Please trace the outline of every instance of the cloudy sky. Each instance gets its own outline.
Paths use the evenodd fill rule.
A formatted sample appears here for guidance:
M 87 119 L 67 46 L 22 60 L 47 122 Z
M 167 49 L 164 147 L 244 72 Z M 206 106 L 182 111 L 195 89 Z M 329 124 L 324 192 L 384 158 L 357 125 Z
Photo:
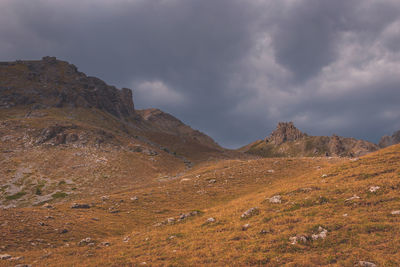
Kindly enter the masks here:
M 99 77 L 111 85 L 133 88 L 136 108 L 157 107 L 174 115 L 186 123 L 208 134 L 225 147 L 237 147 L 268 135 L 279 121 L 294 121 L 297 127 L 312 135 L 339 135 L 365 139 L 375 142 L 383 135 L 400 129 L 400 0 L 175 0 L 0 0 L 0 61 L 12 61 L 18 59 L 38 59 L 47 54 L 71 62 L 88 75 Z

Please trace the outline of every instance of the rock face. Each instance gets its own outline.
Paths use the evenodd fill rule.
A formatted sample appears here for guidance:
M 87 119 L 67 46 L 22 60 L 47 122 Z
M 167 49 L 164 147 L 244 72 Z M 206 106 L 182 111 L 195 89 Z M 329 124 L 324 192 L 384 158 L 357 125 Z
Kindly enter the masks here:
M 302 132 L 294 126 L 293 122 L 279 122 L 277 128 L 267 137 L 263 140 L 257 141 L 244 147 L 239 149 L 239 151 L 266 157 L 282 157 L 321 156 L 358 157 L 377 150 L 380 147 L 370 142 L 349 138 L 342 137 L 335 135 L 329 136 L 311 136 Z
M 75 66 L 67 62 L 58 60 L 54 57 L 44 57 L 42 60 L 32 61 L 0 62 L 0 79 L 2 82 L 0 85 L 0 108 L 7 108 L 20 105 L 31 105 L 36 108 L 47 107 L 66 107 L 70 106 L 74 107 L 95 108 L 105 111 L 119 118 L 131 116 L 135 113 L 131 90 L 126 88 L 119 90 L 113 86 L 110 86 L 98 78 L 86 76 L 84 73 L 78 71 Z
M 265 140 L 265 142 L 274 144 L 275 145 L 279 145 L 285 142 L 290 141 L 295 141 L 303 138 L 308 135 L 303 133 L 298 129 L 294 126 L 293 122 L 279 122 L 277 127 L 275 131 L 272 132 L 270 136 L 268 136 Z
M 397 131 L 391 136 L 384 136 L 380 139 L 379 144 L 378 144 L 380 148 L 384 148 L 395 144 L 399 144 L 400 142 L 400 130 L 398 131 Z

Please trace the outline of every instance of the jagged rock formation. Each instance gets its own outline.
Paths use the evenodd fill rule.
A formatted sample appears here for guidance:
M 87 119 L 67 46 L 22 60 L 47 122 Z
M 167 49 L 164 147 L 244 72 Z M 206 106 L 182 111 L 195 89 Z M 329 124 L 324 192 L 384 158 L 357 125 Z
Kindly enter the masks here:
M 259 155 L 267 157 L 280 157 L 291 156 L 295 157 L 302 156 L 332 156 L 351 157 L 360 156 L 377 150 L 378 146 L 369 142 L 352 138 L 347 138 L 334 135 L 330 137 L 324 136 L 310 136 L 296 128 L 292 122 L 279 122 L 277 128 L 272 132 L 270 136 L 266 137 L 264 141 L 260 140 L 239 149 L 239 151 L 245 152 L 251 154 Z
M 58 60 L 54 57 L 43 57 L 43 60 L 31 61 L 0 62 L 0 108 L 7 108 L 22 105 L 31 105 L 35 108 L 46 107 L 65 107 L 70 106 L 74 107 L 95 108 L 105 111 L 119 118 L 127 117 L 134 115 L 134 107 L 131 90 L 126 88 L 119 90 L 113 86 L 108 85 L 98 78 L 86 76 L 84 73 L 78 71 L 75 66 L 67 62 Z
M 380 148 L 384 148 L 392 145 L 400 143 L 400 130 L 398 131 L 396 131 L 392 136 L 388 136 L 386 135 L 381 138 L 378 145 L 379 145 Z
M 279 145 L 285 142 L 290 141 L 295 141 L 303 138 L 308 135 L 303 133 L 294 126 L 293 122 L 279 122 L 277 127 L 275 131 L 272 132 L 270 136 L 268 136 L 265 140 L 265 142 L 274 144 L 275 145 Z

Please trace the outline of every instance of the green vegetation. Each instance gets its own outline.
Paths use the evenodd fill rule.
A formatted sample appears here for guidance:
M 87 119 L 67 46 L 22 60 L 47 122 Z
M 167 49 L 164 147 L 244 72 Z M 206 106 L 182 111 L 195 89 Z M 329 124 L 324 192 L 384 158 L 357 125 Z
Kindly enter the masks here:
M 22 191 L 17 193 L 13 195 L 11 195 L 6 197 L 7 200 L 15 200 L 20 198 L 25 195 L 27 195 L 25 194 L 27 193 Z
M 68 194 L 64 192 L 56 192 L 58 193 L 54 193 L 52 196 L 54 199 L 63 198 L 67 196 L 68 196 Z

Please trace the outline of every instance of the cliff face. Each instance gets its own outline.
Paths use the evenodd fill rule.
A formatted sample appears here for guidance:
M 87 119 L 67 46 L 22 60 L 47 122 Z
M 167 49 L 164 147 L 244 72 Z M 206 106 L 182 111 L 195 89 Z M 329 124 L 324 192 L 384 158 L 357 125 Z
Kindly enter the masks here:
M 32 105 L 35 107 L 65 107 L 69 106 L 90 108 L 91 107 L 100 109 L 120 118 L 131 116 L 135 113 L 131 90 L 126 88 L 119 90 L 113 86 L 110 86 L 98 78 L 86 76 L 84 73 L 78 71 L 75 66 L 67 62 L 58 60 L 54 57 L 44 57 L 42 60 L 32 61 L 0 62 L 0 108 L 7 108 L 20 105 Z
M 370 142 L 351 138 L 342 137 L 335 135 L 329 136 L 310 136 L 296 128 L 292 122 L 279 122 L 277 128 L 263 141 L 258 141 L 240 149 L 240 151 L 252 154 L 268 157 L 280 157 L 291 156 L 295 157 L 304 156 L 330 156 L 351 157 L 364 155 L 370 152 L 378 150 L 378 146 Z
M 397 131 L 391 136 L 384 136 L 380 139 L 379 144 L 378 144 L 380 148 L 384 148 L 392 145 L 400 143 L 400 130 L 398 131 Z

